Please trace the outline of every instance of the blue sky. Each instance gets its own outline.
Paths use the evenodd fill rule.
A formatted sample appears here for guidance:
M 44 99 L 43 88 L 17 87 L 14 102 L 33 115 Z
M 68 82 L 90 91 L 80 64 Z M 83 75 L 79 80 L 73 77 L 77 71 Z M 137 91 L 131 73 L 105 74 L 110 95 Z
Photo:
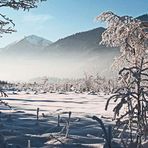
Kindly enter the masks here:
M 133 16 L 135 17 L 143 14 L 148 13 L 148 1 L 146 0 L 46 0 L 48 1 L 38 4 L 38 8 L 30 10 L 29 12 L 27 11 L 23 11 L 21 10 L 17 11 L 7 8 L 1 8 L 0 12 L 5 14 L 12 19 L 15 23 L 16 24 L 15 28 L 17 32 L 10 35 L 4 35 L 4 37 L 0 39 L 0 47 L 2 47 L 14 41 L 29 35 L 34 34 L 48 39 L 52 41 L 55 41 L 59 39 L 78 32 L 84 31 L 98 27 L 104 24 L 97 22 L 94 21 L 94 18 L 102 12 L 110 10 L 119 15 L 128 15 Z

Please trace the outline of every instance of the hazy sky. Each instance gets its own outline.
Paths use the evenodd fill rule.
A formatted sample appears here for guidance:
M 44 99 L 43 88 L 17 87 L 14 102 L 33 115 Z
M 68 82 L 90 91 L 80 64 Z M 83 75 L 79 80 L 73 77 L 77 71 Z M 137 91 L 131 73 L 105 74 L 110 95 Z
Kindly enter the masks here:
M 17 29 L 17 33 L 14 33 L 10 35 L 6 35 L 2 38 L 0 40 L 0 47 L 2 47 L 16 40 L 18 40 L 23 37 L 32 34 L 38 35 L 48 39 L 52 41 L 56 41 L 57 39 L 65 37 L 74 33 L 83 31 L 95 28 L 101 25 L 100 23 L 96 23 L 94 20 L 95 17 L 101 13 L 101 12 L 110 10 L 120 15 L 125 15 L 138 16 L 147 13 L 148 7 L 148 1 L 146 0 L 47 0 L 47 2 L 42 2 L 44 3 L 39 4 L 37 9 L 33 9 L 28 12 L 26 10 L 25 12 L 20 10 L 18 11 L 13 10 L 8 8 L 1 8 L 0 12 L 5 14 L 9 17 L 13 19 L 16 25 L 15 28 Z

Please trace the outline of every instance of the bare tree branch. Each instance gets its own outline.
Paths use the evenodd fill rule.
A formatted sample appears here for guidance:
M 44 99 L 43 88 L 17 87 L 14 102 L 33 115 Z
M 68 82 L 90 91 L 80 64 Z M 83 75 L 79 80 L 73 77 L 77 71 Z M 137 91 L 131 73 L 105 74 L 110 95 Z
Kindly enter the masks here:
M 25 11 L 25 10 L 29 10 L 28 11 L 32 8 L 36 8 L 37 7 L 37 3 L 44 1 L 47 1 L 45 0 L 1 0 L 0 3 L 0 7 L 7 7 L 12 9 L 17 10 L 21 9 Z M 12 33 L 17 31 L 14 29 L 15 25 L 12 20 L 5 15 L 4 15 L 0 13 L 0 36 L 1 38 L 3 34 Z

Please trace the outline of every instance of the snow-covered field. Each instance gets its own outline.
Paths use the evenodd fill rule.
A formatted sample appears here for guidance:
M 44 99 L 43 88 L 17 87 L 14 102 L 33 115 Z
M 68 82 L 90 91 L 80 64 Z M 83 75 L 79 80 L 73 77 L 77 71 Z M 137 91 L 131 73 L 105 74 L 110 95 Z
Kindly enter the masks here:
M 29 139 L 32 147 L 59 147 L 56 145 L 60 144 L 60 146 L 69 147 L 101 147 L 100 143 L 104 143 L 104 140 L 102 136 L 102 131 L 97 122 L 92 120 L 91 116 L 95 115 L 102 118 L 105 124 L 115 124 L 111 120 L 110 116 L 113 116 L 112 109 L 115 103 L 111 103 L 108 111 L 104 111 L 106 101 L 109 96 L 102 94 L 95 95 L 70 93 L 64 94 L 52 93 L 33 95 L 35 94 L 28 94 L 22 93 L 15 95 L 8 93 L 10 97 L 2 98 L 12 106 L 11 110 L 5 107 L 0 108 L 2 113 L 0 115 L 1 120 L 0 124 L 1 128 L 0 127 L 0 132 L 5 138 L 5 142 L 9 145 L 17 145 L 21 147 L 27 147 Z M 70 127 L 69 134 L 68 138 L 65 138 L 65 130 L 62 131 L 63 127 L 66 125 L 65 120 L 67 121 L 69 111 L 73 112 L 72 113 L 70 123 Z M 39 116 L 39 122 L 37 122 L 36 116 L 38 107 L 40 109 Z M 57 118 L 59 113 L 61 117 L 60 122 L 60 126 L 57 126 Z
M 50 93 L 48 94 L 43 94 L 35 95 L 27 94 L 29 95 L 24 94 L 16 95 L 9 95 L 9 97 L 7 98 L 3 98 L 4 100 L 10 104 L 13 108 L 14 109 L 21 110 L 29 113 L 36 114 L 36 109 L 39 108 L 42 113 L 53 114 L 59 112 L 59 110 L 62 111 L 70 111 L 72 112 L 74 116 L 87 115 L 102 115 L 111 116 L 112 112 L 111 109 L 113 108 L 110 106 L 108 111 L 106 111 L 104 110 L 107 99 L 110 96 L 107 96 L 103 95 L 103 93 L 99 95 L 90 95 L 86 93 L 84 94 L 69 93 L 65 94 Z

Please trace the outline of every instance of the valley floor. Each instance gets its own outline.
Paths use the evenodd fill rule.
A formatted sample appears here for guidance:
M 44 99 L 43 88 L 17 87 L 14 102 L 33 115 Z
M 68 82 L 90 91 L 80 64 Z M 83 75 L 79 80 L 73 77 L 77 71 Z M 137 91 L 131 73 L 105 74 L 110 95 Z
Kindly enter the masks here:
M 5 143 L 10 147 L 17 146 L 20 148 L 25 148 L 30 145 L 30 147 L 35 148 L 40 147 L 44 148 L 61 147 L 97 147 L 101 147 L 104 142 L 102 129 L 96 121 L 92 120 L 92 116 L 95 115 L 102 118 L 102 119 L 106 125 L 114 125 L 110 118 L 113 116 L 112 109 L 115 103 L 111 103 L 108 111 L 104 111 L 106 101 L 109 96 L 102 94 L 95 95 L 83 94 L 70 93 L 64 94 L 51 93 L 47 94 L 40 94 L 38 95 L 21 93 L 14 95 L 8 92 L 9 97 L 3 99 L 11 105 L 12 109 L 2 106 L 0 106 L 0 112 L 1 110 L 0 119 L 0 139 L 4 138 Z M 65 138 L 65 134 L 66 130 L 64 128 L 67 122 L 69 112 L 72 112 L 70 121 L 69 134 L 67 138 Z M 39 108 L 39 121 L 37 121 L 37 108 Z M 58 126 L 58 115 L 60 115 L 60 126 Z M 2 140 L 0 141 L 2 144 Z

